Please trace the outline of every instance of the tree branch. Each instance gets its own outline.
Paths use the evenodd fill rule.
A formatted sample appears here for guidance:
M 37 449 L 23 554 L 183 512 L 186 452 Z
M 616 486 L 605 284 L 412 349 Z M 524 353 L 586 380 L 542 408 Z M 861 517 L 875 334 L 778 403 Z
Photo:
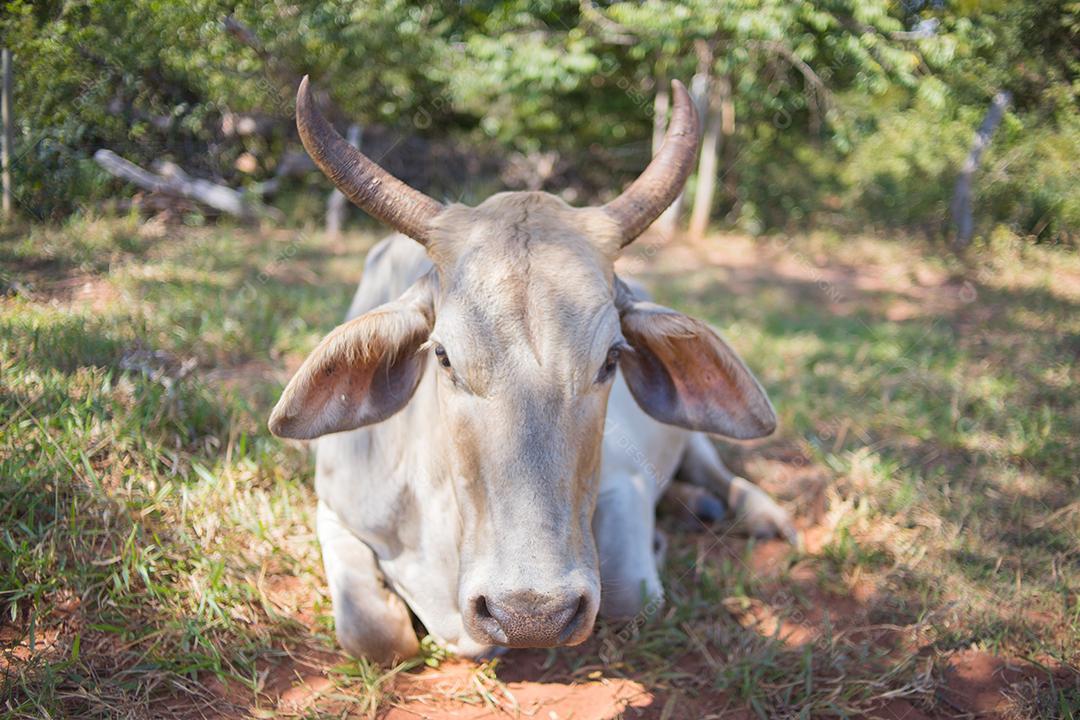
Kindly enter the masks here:
M 280 219 L 281 213 L 275 209 L 253 201 L 240 192 L 228 187 L 190 176 L 180 168 L 171 162 L 164 161 L 154 164 L 158 174 L 152 173 L 125 159 L 108 149 L 99 149 L 94 156 L 95 161 L 110 174 L 154 193 L 195 200 L 215 210 L 247 220 L 254 220 L 264 217 Z
M 609 18 L 593 5 L 590 0 L 580 0 L 580 14 L 585 21 L 594 25 L 600 30 L 604 42 L 616 45 L 635 45 L 638 41 L 637 36 L 626 27 Z

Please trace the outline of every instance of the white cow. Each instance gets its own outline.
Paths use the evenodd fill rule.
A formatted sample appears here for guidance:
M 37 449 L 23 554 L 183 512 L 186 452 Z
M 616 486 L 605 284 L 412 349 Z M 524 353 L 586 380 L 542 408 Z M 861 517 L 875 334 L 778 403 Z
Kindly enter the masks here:
M 385 662 L 414 655 L 419 649 L 410 610 L 434 636 L 460 655 L 484 658 L 504 647 L 543 647 L 578 644 L 588 636 L 598 613 L 613 619 L 631 618 L 662 596 L 654 518 L 660 494 L 673 491 L 701 516 L 722 514 L 722 504 L 702 489 L 671 481 L 678 470 L 697 485 L 711 485 L 756 534 L 795 535 L 789 517 L 765 493 L 727 471 L 704 432 L 744 439 L 771 434 L 776 418 L 765 393 L 735 353 L 704 323 L 644 300 L 613 274 L 613 260 L 678 194 L 692 165 L 697 143 L 697 119 L 684 86 L 673 82 L 674 111 L 664 145 L 647 169 L 623 194 L 603 207 L 578 209 L 547 193 L 501 193 L 474 207 L 441 204 L 399 182 L 346 143 L 317 112 L 305 77 L 298 94 L 297 119 L 302 140 L 314 160 L 350 200 L 402 232 L 372 250 L 347 320 L 320 343 L 287 386 L 269 422 L 275 435 L 303 439 L 317 438 L 317 520 L 340 643 L 351 653 Z

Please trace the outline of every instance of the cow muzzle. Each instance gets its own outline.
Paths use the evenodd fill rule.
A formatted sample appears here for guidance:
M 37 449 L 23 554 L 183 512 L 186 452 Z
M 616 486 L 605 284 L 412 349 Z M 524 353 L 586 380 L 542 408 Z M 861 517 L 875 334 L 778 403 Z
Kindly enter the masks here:
M 511 647 L 550 647 L 578 644 L 588 637 L 592 629 L 598 606 L 598 594 L 586 587 L 549 591 L 525 590 L 497 593 L 477 593 L 468 598 L 463 612 L 466 629 L 477 641 Z

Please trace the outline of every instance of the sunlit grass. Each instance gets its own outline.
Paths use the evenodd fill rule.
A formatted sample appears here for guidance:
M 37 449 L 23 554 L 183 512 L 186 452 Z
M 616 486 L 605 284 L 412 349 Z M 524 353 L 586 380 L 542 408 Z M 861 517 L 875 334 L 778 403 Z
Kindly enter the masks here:
M 808 528 L 808 547 L 784 552 L 762 569 L 752 543 L 706 533 L 675 533 L 666 574 L 670 602 L 635 634 L 603 626 L 592 644 L 551 655 L 585 678 L 597 668 L 693 699 L 716 691 L 761 715 L 861 712 L 890 695 L 933 707 L 940 653 L 972 646 L 1017 657 L 1076 664 L 1079 652 L 1080 424 L 1075 362 L 1080 342 L 1080 298 L 1062 278 L 1080 278 L 1077 255 L 1056 248 L 985 247 L 963 263 L 899 241 L 822 237 L 740 243 L 770 263 L 785 254 L 783 274 L 730 275 L 742 285 L 727 288 L 708 265 L 674 271 L 660 262 L 647 273 L 660 301 L 707 318 L 720 328 L 763 380 L 781 415 L 781 434 L 762 447 L 733 454 L 748 475 L 781 492 Z M 317 233 L 172 228 L 101 219 L 9 233 L 0 239 L 0 474 L 0 693 L 11 716 L 161 717 L 200 707 L 273 713 L 267 684 L 291 656 L 319 652 L 331 683 L 326 706 L 370 715 L 393 694 L 393 672 L 335 656 L 331 613 L 314 536 L 310 462 L 306 451 L 270 438 L 264 421 L 289 371 L 345 310 L 372 236 L 357 235 L 332 243 Z M 834 612 L 856 608 L 876 625 L 900 627 L 886 644 L 870 643 Z M 864 264 L 881 271 L 862 286 L 824 277 L 814 268 Z M 786 485 L 777 468 L 810 473 L 817 489 Z M 1051 707 L 1072 690 L 1043 688 L 1031 707 Z M 438 665 L 443 655 L 428 643 L 426 660 Z M 820 518 L 810 511 L 814 494 L 823 498 Z M 804 642 L 792 642 L 790 629 L 808 634 Z

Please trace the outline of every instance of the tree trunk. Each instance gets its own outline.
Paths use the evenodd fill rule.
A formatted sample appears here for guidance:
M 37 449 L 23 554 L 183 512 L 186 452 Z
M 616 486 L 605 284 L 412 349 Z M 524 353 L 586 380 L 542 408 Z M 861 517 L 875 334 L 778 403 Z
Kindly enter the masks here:
M 736 121 L 731 79 L 730 75 L 726 74 L 719 79 L 718 89 L 721 120 L 723 167 L 722 174 L 725 198 L 734 206 L 738 203 L 737 182 L 734 170 L 734 165 L 736 157 L 734 137 Z
M 347 199 L 336 187 L 331 193 L 327 201 L 326 220 L 326 233 L 332 237 L 339 237 L 346 217 L 347 205 Z M 361 127 L 356 124 L 350 124 L 346 134 L 346 141 L 355 148 L 359 149 L 361 140 Z
M 698 240 L 704 236 L 708 228 L 717 175 L 718 152 L 723 124 L 723 117 L 715 97 L 711 94 L 698 168 L 698 178 L 688 233 L 691 239 Z
M 0 135 L 0 165 L 2 165 L 2 211 L 5 219 L 10 220 L 13 214 L 12 199 L 12 177 L 11 170 L 13 151 L 12 74 L 12 59 L 10 50 L 4 48 L 0 53 L 2 57 L 2 92 L 0 92 L 0 115 L 2 115 L 2 135 Z
M 976 134 L 971 147 L 957 178 L 950 210 L 951 219 L 956 229 L 953 245 L 957 249 L 963 249 L 970 243 L 974 230 L 974 223 L 972 203 L 972 192 L 974 176 L 980 164 L 983 153 L 990 142 L 1003 117 L 1005 111 L 1011 101 L 1011 94 L 1006 91 L 1000 91 L 995 95 L 987 112 Z
M 657 70 L 655 76 L 656 92 L 654 102 L 652 145 L 652 155 L 655 156 L 658 152 L 663 141 L 666 129 L 670 102 L 670 90 L 669 79 L 663 71 Z
M 667 126 L 670 107 L 670 81 L 666 73 L 658 69 L 655 76 L 656 90 L 654 105 L 652 147 L 652 156 L 656 155 L 662 145 Z M 683 202 L 684 193 L 680 192 L 672 203 L 655 222 L 654 226 L 664 240 L 674 237 L 678 230 L 678 222 Z
M 712 80 L 712 68 L 714 56 L 712 48 L 703 41 L 699 41 L 696 46 L 698 58 L 698 69 L 692 81 L 692 95 L 699 113 L 706 126 L 700 152 L 693 206 L 687 235 L 692 239 L 701 239 L 707 230 L 716 177 L 717 151 L 721 126 L 721 118 L 715 107 L 712 96 L 715 91 Z
M 700 117 L 703 121 L 707 112 L 708 97 L 712 68 L 712 55 L 704 50 L 699 52 L 698 63 L 695 73 L 691 79 L 689 91 L 693 102 Z

